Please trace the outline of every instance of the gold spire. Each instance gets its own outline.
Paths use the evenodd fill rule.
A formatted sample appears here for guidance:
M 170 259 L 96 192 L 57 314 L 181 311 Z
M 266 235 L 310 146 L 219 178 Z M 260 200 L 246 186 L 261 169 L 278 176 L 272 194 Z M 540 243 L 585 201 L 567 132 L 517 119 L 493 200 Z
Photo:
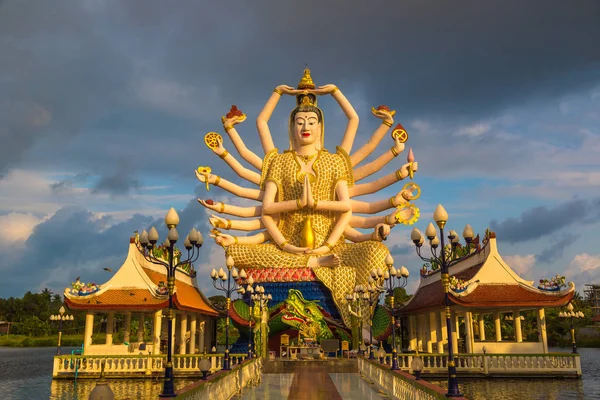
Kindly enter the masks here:
M 310 74 L 310 70 L 307 66 L 304 70 L 304 73 L 298 85 L 298 89 L 315 89 L 315 85 Z

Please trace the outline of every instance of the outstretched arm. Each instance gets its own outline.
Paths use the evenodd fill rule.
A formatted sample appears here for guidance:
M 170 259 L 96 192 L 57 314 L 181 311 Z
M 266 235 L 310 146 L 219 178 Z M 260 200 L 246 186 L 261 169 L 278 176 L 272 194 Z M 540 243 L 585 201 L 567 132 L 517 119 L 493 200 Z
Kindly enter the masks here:
M 383 239 L 380 234 L 379 229 L 380 227 L 383 228 L 383 233 L 384 237 L 389 236 L 390 230 L 390 226 L 383 224 L 378 224 L 372 233 L 363 233 L 357 230 L 350 226 L 346 227 L 344 231 L 345 237 L 354 242 L 362 242 L 371 240 L 376 241 L 382 241 Z
M 359 181 L 367 177 L 380 170 L 384 166 L 388 163 L 394 158 L 398 156 L 404 149 L 404 144 L 400 142 L 398 138 L 395 138 L 394 146 L 391 147 L 389 151 L 387 151 L 380 156 L 375 160 L 359 168 L 354 171 L 354 176 L 355 182 Z
M 233 244 L 260 244 L 266 242 L 270 238 L 267 232 L 264 231 L 254 235 L 248 236 L 234 236 L 222 233 L 216 230 L 214 230 L 210 237 L 214 238 L 216 243 L 224 247 L 227 247 Z
M 411 164 L 407 163 L 395 172 L 387 175 L 375 181 L 354 186 L 350 191 L 350 196 L 353 197 L 376 192 L 398 181 L 405 179 L 409 175 L 408 169 Z M 418 163 L 413 161 L 412 165 L 413 171 L 416 171 L 418 167 Z
M 253 189 L 245 188 L 239 186 L 231 182 L 216 175 L 208 174 L 208 176 L 201 174 L 196 170 L 195 172 L 198 180 L 201 182 L 206 183 L 207 179 L 209 184 L 212 184 L 221 188 L 237 196 L 253 200 L 262 200 L 263 196 L 263 192 L 257 189 Z
M 360 149 L 350 156 L 350 159 L 353 166 L 357 165 L 370 155 L 380 142 L 384 136 L 392 126 L 394 121 L 393 116 L 393 112 L 389 112 L 386 110 L 381 109 L 381 110 L 372 108 L 372 114 L 377 118 L 382 119 L 382 123 L 375 131 L 369 141 L 364 144 Z
M 245 115 L 242 117 L 235 116 L 228 119 L 222 118 L 223 126 L 225 131 L 234 145 L 236 149 L 242 158 L 250 164 L 259 170 L 263 169 L 262 168 L 262 159 L 254 153 L 248 149 L 236 130 L 235 125 L 242 122 L 246 119 Z
M 368 217 L 364 217 L 359 215 L 352 215 L 352 218 L 350 220 L 349 225 L 354 228 L 363 228 L 361 229 L 369 228 L 373 228 L 379 224 L 384 224 L 392 226 L 396 224 L 395 216 L 397 211 L 395 209 L 392 213 L 385 215 Z
M 416 184 L 400 191 L 395 195 L 386 200 L 382 200 L 371 203 L 355 200 L 351 200 L 351 204 L 353 213 L 374 214 L 388 209 L 397 207 L 401 203 L 416 199 L 420 193 L 419 191 L 418 195 L 413 194 L 417 190 Z
M 276 146 L 274 146 L 268 125 L 268 122 L 276 106 L 280 99 L 282 94 L 292 94 L 296 91 L 292 87 L 285 85 L 280 85 L 274 89 L 274 91 L 261 112 L 257 117 L 256 124 L 262 146 L 265 154 L 272 150 Z
M 219 145 L 213 149 L 213 152 L 226 162 L 234 171 L 237 175 L 246 180 L 257 185 L 261 184 L 260 183 L 260 175 L 257 173 L 246 168 L 239 163 L 223 146 L 222 140 L 219 140 Z
M 348 122 L 341 145 L 348 154 L 350 154 L 359 124 L 359 119 L 358 115 L 351 104 L 338 88 L 334 85 L 329 84 L 320 87 L 313 92 L 316 94 L 325 94 L 330 93 L 340 106 L 348 120 Z
M 214 215 L 209 218 L 209 221 L 214 228 L 229 230 L 254 231 L 260 229 L 266 228 L 260 219 L 244 220 L 233 220 L 227 219 Z
M 215 212 L 232 215 L 245 218 L 252 217 L 256 217 L 261 215 L 262 211 L 262 207 L 260 206 L 243 207 L 230 205 L 221 202 L 209 204 L 205 201 L 207 200 L 197 199 L 198 202 L 205 207 Z

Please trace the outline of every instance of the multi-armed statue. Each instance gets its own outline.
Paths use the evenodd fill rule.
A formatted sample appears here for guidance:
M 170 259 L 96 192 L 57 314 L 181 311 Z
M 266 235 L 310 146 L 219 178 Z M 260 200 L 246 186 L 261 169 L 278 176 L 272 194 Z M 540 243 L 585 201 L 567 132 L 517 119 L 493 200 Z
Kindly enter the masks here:
M 284 85 L 276 87 L 256 121 L 259 137 L 265 156 L 261 157 L 247 148 L 235 127 L 247 118 L 235 105 L 222 121 L 224 128 L 240 156 L 259 172 L 246 168 L 224 147 L 220 134 L 210 133 L 205 136 L 205 143 L 240 176 L 257 188 L 245 188 L 213 174 L 209 167 L 199 167 L 195 174 L 201 182 L 217 186 L 239 197 L 258 201 L 259 205 L 246 207 L 199 199 L 200 204 L 214 212 L 245 218 L 232 220 L 213 215 L 210 219 L 215 240 L 234 259 L 236 268 L 254 270 L 265 268 L 309 268 L 329 290 L 346 327 L 351 325 L 346 296 L 358 285 L 366 285 L 371 269 L 386 268 L 385 258 L 390 252 L 382 242 L 396 223 L 413 224 L 418 218 L 419 210 L 410 202 L 420 195 L 419 187 L 411 181 L 392 198 L 371 202 L 356 200 L 358 196 L 375 193 L 414 174 L 418 167 L 410 150 L 408 161 L 394 172 L 368 183 L 358 183 L 378 171 L 404 150 L 407 134 L 400 125 L 394 129 L 394 145 L 371 162 L 360 167 L 356 166 L 373 152 L 393 125 L 395 112 L 384 106 L 372 110 L 373 115 L 383 121 L 368 142 L 352 154 L 352 148 L 359 122 L 355 109 L 335 85 L 315 86 L 309 72 L 306 68 L 297 89 Z M 317 97 L 329 94 L 334 98 L 348 119 L 341 145 L 332 153 L 324 148 L 324 116 L 317 104 Z M 271 116 L 282 95 L 296 96 L 296 105 L 289 117 L 289 149 L 282 152 L 274 146 L 268 123 Z M 233 236 L 220 230 L 260 231 L 246 236 Z M 385 215 L 373 215 L 390 209 L 394 211 Z M 374 229 L 367 234 L 356 229 Z

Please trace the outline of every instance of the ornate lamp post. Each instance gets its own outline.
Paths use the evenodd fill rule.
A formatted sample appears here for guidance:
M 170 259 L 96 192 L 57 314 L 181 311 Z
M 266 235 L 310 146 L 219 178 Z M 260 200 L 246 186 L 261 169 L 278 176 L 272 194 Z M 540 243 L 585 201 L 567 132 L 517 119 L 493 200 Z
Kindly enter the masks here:
M 52 315 L 48 318 L 52 321 L 58 321 L 58 332 L 57 353 L 55 354 L 60 355 L 61 353 L 61 345 L 62 329 L 62 325 L 63 321 L 73 321 L 75 316 L 68 314 L 65 315 L 66 310 L 62 305 L 59 310 L 59 314 L 55 315 Z
M 265 351 L 267 344 L 266 342 L 267 338 L 266 332 L 267 326 L 267 319 L 265 315 L 268 309 L 268 302 L 273 299 L 271 294 L 265 294 L 265 290 L 263 286 L 256 286 L 255 294 L 251 295 L 251 299 L 256 307 L 260 310 L 261 322 L 260 330 L 261 338 L 261 348 L 259 349 L 262 357 L 266 357 L 267 355 Z
M 179 235 L 176 228 L 179 223 L 179 217 L 174 208 L 171 208 L 166 215 L 164 221 L 169 230 L 165 245 L 168 255 L 167 263 L 161 258 L 154 255 L 153 251 L 159 238 L 156 228 L 152 227 L 149 233 L 144 230 L 140 236 L 139 242 L 141 247 L 140 251 L 147 261 L 165 267 L 167 271 L 167 284 L 169 299 L 169 306 L 167 315 L 168 321 L 167 356 L 167 360 L 164 379 L 163 390 L 159 397 L 175 397 L 173 378 L 172 350 L 173 346 L 172 340 L 174 307 L 173 306 L 173 297 L 175 286 L 175 273 L 178 268 L 195 262 L 198 258 L 203 241 L 202 235 L 196 229 L 192 229 L 184 242 L 184 246 L 187 250 L 187 258 L 184 260 L 179 259 L 177 263 L 174 256 L 174 246 L 179 238 Z
M 249 312 L 250 317 L 249 320 L 249 333 L 248 354 L 248 359 L 253 358 L 253 334 L 252 325 L 254 316 L 253 312 L 254 312 L 253 288 L 249 285 L 247 291 L 242 287 L 239 291 L 242 295 L 246 292 L 250 293 Z
M 355 316 L 359 320 L 358 337 L 358 342 L 360 343 L 358 346 L 360 353 L 364 345 L 362 336 L 363 324 L 362 306 L 363 296 L 367 294 L 367 289 L 361 285 L 356 285 L 352 293 L 347 294 L 346 298 L 348 305 L 348 309 L 351 315 Z
M 392 363 L 391 370 L 399 370 L 396 345 L 394 303 L 394 292 L 396 288 L 402 288 L 406 287 L 409 274 L 408 270 L 404 266 L 399 269 L 393 267 L 394 262 L 391 254 L 388 254 L 385 260 L 388 270 L 383 273 L 384 282 L 382 288 L 385 289 L 390 299 L 390 308 L 392 316 L 392 339 L 393 343 L 392 354 Z M 378 277 L 380 274 L 378 270 L 378 272 Z
M 223 364 L 223 370 L 231 370 L 229 350 L 229 327 L 231 296 L 234 292 L 244 293 L 252 290 L 251 286 L 253 282 L 252 277 L 248 278 L 248 288 L 244 289 L 240 282 L 246 279 L 247 276 L 245 270 L 238 271 L 234 266 L 234 262 L 233 257 L 228 256 L 226 262 L 227 272 L 225 272 L 222 267 L 218 272 L 214 269 L 211 271 L 210 275 L 213 281 L 213 285 L 216 289 L 225 293 L 226 299 L 226 333 L 225 354 Z
M 578 354 L 576 343 L 574 325 L 574 319 L 579 318 L 583 318 L 585 315 L 580 311 L 575 312 L 572 303 L 569 303 L 567 307 L 568 312 L 560 312 L 558 317 L 565 318 L 570 318 L 570 326 L 572 342 L 572 354 Z
M 370 273 L 371 275 L 368 280 L 369 284 L 366 289 L 363 295 L 363 300 L 368 308 L 369 312 L 369 336 L 370 340 L 369 351 L 369 359 L 373 360 L 376 358 L 373 343 L 372 322 L 374 314 L 375 309 L 375 305 L 379 302 L 379 297 L 385 290 L 377 286 L 375 282 L 378 276 L 378 270 L 374 269 Z
M 445 308 L 448 342 L 448 388 L 447 397 L 453 397 L 461 396 L 458 385 L 454 360 L 454 350 L 452 344 L 452 328 L 449 293 L 449 267 L 454 265 L 467 258 L 471 252 L 471 246 L 474 234 L 470 225 L 466 225 L 463 235 L 467 245 L 466 251 L 462 256 L 458 256 L 457 251 L 459 243 L 458 234 L 454 231 L 450 229 L 448 237 L 451 245 L 447 249 L 444 243 L 444 228 L 448 218 L 448 214 L 442 206 L 438 205 L 433 214 L 434 219 L 439 229 L 440 235 L 438 239 L 436 227 L 430 222 L 426 230 L 426 236 L 429 241 L 432 256 L 428 258 L 421 255 L 421 250 L 424 240 L 420 231 L 415 227 L 411 234 L 411 239 L 415 245 L 417 254 L 423 261 L 438 265 L 441 270 L 441 281 L 444 289 L 445 297 L 444 301 Z M 441 243 L 441 250 L 438 249 Z

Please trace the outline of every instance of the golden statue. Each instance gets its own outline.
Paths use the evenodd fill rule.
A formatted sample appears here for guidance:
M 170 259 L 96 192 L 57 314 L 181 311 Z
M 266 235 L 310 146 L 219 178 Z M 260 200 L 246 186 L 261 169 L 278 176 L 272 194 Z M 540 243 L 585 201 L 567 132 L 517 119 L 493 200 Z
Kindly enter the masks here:
M 372 110 L 373 115 L 383 121 L 368 142 L 350 156 L 358 125 L 358 116 L 350 103 L 336 86 L 330 84 L 316 88 L 307 67 L 297 89 L 285 85 L 277 86 L 256 121 L 260 140 L 265 154 L 263 159 L 247 149 L 234 126 L 247 119 L 235 106 L 222 120 L 225 130 L 241 157 L 261 173 L 245 168 L 224 148 L 219 134 L 211 133 L 209 147 L 241 177 L 258 186 L 258 189 L 243 188 L 216 175 L 196 172 L 197 177 L 201 182 L 218 186 L 239 197 L 260 201 L 261 205 L 244 207 L 198 199 L 200 204 L 218 213 L 253 219 L 231 220 L 213 215 L 209 221 L 215 228 L 212 236 L 233 258 L 237 268 L 311 268 L 318 279 L 332 292 L 335 303 L 346 325 L 351 326 L 345 296 L 358 284 L 366 285 L 372 268 L 386 268 L 384 260 L 390 251 L 381 242 L 390 232 L 390 228 L 398 223 L 412 223 L 418 216 L 418 209 L 408 202 L 417 197 L 414 193 L 418 186 L 411 183 L 391 198 L 370 203 L 353 199 L 355 197 L 376 192 L 407 177 L 419 167 L 412 159 L 396 171 L 373 182 L 358 184 L 356 183 L 379 170 L 404 150 L 404 145 L 397 136 L 393 146 L 372 162 L 360 167 L 354 168 L 373 151 L 392 126 L 394 112 L 383 106 Z M 317 104 L 317 97 L 331 94 L 349 119 L 341 145 L 332 153 L 324 148 L 324 116 Z M 283 95 L 296 96 L 296 105 L 289 118 L 289 150 L 281 152 L 274 146 L 268 124 L 275 107 Z M 223 233 L 218 229 L 249 231 L 261 230 L 257 234 L 239 237 Z M 393 208 L 391 215 L 361 216 L 355 213 L 374 214 Z M 372 233 L 363 233 L 355 229 L 373 229 Z

